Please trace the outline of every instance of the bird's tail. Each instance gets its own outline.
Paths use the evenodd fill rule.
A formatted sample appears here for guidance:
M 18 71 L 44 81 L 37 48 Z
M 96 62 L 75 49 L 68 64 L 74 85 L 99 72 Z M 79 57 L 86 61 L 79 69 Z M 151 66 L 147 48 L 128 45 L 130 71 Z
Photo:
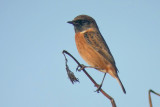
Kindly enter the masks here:
M 124 87 L 119 77 L 118 78 L 118 74 L 116 78 L 120 85 L 124 93 L 126 94 L 125 88 Z

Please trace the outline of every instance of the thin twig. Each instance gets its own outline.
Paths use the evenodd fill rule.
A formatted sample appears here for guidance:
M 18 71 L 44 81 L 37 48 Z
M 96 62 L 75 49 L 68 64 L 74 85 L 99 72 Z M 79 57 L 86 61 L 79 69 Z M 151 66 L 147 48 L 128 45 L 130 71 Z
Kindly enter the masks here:
M 149 101 L 150 107 L 154 107 L 152 105 L 151 95 L 151 92 L 159 96 L 160 96 L 160 94 L 155 92 L 154 91 L 150 89 L 148 93 L 149 95 Z
M 100 89 L 100 91 L 103 95 L 109 99 L 112 105 L 112 107 L 116 107 L 116 104 L 113 98 L 106 93 L 103 89 Z M 64 49 L 62 53 L 64 54 L 64 57 L 66 53 L 68 55 L 72 58 L 73 58 L 73 60 L 77 63 L 79 67 L 83 67 L 82 66 L 70 53 L 65 50 Z M 85 69 L 82 69 L 83 71 L 87 76 L 94 84 L 98 89 L 99 86 L 95 81 L 87 72 Z M 66 58 L 67 57 L 65 57 L 65 58 Z M 68 65 L 67 64 L 67 66 L 68 66 Z
M 73 85 L 75 82 L 79 82 L 78 78 L 75 77 L 74 73 L 70 70 L 68 65 L 67 64 L 68 61 L 64 53 L 63 54 L 65 58 L 65 60 L 66 70 L 69 78 Z

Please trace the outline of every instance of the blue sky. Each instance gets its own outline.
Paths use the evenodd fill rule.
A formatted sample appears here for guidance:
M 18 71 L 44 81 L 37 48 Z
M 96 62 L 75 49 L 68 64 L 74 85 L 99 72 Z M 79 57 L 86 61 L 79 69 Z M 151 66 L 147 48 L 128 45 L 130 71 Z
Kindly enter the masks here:
M 83 72 L 75 72 L 75 75 L 79 78 L 80 82 L 72 85 L 67 76 L 65 69 L 65 64 L 62 52 L 64 49 L 68 51 L 82 63 L 86 64 L 79 55 L 76 48 L 74 38 L 74 27 L 66 23 L 67 21 L 71 20 L 78 15 L 83 14 L 90 15 L 95 19 L 104 38 L 109 46 L 117 64 L 117 66 L 120 72 L 119 76 L 128 94 L 124 95 L 118 83 L 118 82 L 109 75 L 107 75 L 102 88 L 110 95 L 114 98 L 118 107 L 149 107 L 148 98 L 148 90 L 151 89 L 160 93 L 159 79 L 160 71 L 160 5 L 160 0 L 96 0 L 27 0 L 1 0 L 0 3 L 0 86 L 1 84 L 0 93 L 0 107 L 98 107 L 111 107 L 109 100 L 104 97 L 101 93 L 95 93 L 96 88 L 85 75 Z M 103 75 L 104 74 L 93 69 L 87 69 L 90 75 L 99 83 L 101 82 Z M 160 106 L 159 97 L 152 95 L 152 98 L 154 107 Z M 73 72 L 77 66 L 73 60 L 69 58 L 69 65 Z

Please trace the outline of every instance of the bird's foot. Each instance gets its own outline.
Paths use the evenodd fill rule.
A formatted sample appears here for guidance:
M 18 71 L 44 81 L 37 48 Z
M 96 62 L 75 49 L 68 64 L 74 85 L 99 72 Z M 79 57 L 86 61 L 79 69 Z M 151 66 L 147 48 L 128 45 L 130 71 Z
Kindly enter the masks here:
M 99 93 L 100 89 L 101 91 L 102 84 L 100 84 L 95 92 Z
M 76 69 L 76 71 L 80 71 L 86 68 L 93 68 L 99 70 L 99 68 L 90 66 L 86 66 L 82 64 L 80 65 L 78 65 Z
M 80 71 L 83 70 L 83 69 L 89 67 L 87 66 L 86 66 L 82 64 L 77 66 L 76 71 Z

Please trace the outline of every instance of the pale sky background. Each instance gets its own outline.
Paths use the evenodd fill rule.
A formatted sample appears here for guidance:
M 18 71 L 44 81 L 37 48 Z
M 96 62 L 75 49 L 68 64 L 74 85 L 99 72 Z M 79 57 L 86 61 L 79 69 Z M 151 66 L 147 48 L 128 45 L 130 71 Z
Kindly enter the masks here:
M 160 0 L 1 0 L 0 3 L 0 107 L 111 107 L 110 101 L 104 97 L 101 93 L 94 92 L 96 89 L 92 83 L 83 72 L 75 72 L 75 75 L 79 78 L 80 82 L 73 85 L 68 78 L 65 68 L 64 58 L 61 52 L 65 49 L 78 59 L 80 63 L 86 64 L 80 56 L 77 51 L 74 39 L 74 28 L 66 22 L 71 20 L 78 15 L 85 14 L 93 17 L 96 21 L 104 38 L 109 46 L 114 57 L 118 68 L 120 72 L 119 76 L 128 94 L 124 95 L 118 82 L 109 75 L 107 75 L 102 88 L 110 95 L 114 98 L 118 107 L 149 107 L 148 96 L 148 90 L 151 89 L 160 93 Z M 99 83 L 101 82 L 103 75 L 104 74 L 93 69 L 87 69 L 90 75 Z M 160 97 L 152 94 L 153 106 L 155 107 L 159 107 L 160 103 Z M 69 59 L 69 65 L 72 71 L 75 71 L 76 65 L 74 61 L 68 57 Z

